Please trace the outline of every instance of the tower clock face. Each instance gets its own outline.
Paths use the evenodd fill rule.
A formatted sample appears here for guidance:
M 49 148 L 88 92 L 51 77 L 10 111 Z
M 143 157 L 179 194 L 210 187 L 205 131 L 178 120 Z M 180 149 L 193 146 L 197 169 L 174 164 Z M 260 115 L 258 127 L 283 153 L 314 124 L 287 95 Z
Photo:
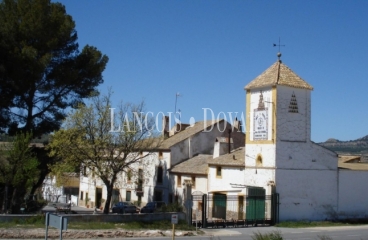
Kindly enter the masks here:
M 256 140 L 267 140 L 268 136 L 268 119 L 267 108 L 265 109 L 260 110 L 258 109 L 254 109 L 254 117 L 253 121 L 254 125 L 254 132 L 253 139 Z

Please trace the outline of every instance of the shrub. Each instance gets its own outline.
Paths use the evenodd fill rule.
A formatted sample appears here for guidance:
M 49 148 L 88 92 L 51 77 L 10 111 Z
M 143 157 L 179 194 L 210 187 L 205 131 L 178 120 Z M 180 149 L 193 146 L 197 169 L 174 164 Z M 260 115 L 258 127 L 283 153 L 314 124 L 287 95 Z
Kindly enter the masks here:
M 254 237 L 253 235 L 252 238 L 254 240 L 283 240 L 281 233 L 282 232 L 276 231 L 272 231 L 274 232 L 266 233 L 263 234 L 259 232 L 254 233 Z

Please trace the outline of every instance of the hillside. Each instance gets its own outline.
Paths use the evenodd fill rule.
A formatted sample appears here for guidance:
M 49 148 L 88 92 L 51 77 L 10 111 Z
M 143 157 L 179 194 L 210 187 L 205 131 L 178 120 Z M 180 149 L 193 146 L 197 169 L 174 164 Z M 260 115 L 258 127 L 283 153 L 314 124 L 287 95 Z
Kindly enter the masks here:
M 343 153 L 364 154 L 368 154 L 368 135 L 361 138 L 354 140 L 346 141 L 342 141 L 335 139 L 331 138 L 324 142 L 318 144 L 325 147 L 338 153 Z

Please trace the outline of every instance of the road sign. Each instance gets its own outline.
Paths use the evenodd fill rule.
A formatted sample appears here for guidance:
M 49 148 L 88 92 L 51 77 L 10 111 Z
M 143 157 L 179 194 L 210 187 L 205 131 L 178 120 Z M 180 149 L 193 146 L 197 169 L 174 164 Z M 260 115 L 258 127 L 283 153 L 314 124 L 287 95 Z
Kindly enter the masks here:
M 178 224 L 178 214 L 172 214 L 171 217 L 171 223 L 174 224 Z
M 48 228 L 49 226 L 54 227 L 60 230 L 60 238 L 58 239 L 62 240 L 62 230 L 67 230 L 67 225 L 68 223 L 67 218 L 58 215 L 47 213 L 46 216 L 45 222 L 46 228 L 45 239 L 47 240 L 48 236 Z

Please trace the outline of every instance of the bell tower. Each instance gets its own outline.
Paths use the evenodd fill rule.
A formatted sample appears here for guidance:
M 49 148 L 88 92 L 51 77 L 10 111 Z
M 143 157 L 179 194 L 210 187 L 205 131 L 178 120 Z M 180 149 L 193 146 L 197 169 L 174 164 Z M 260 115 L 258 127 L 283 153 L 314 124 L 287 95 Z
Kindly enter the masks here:
M 276 182 L 276 170 L 279 166 L 284 165 L 283 150 L 286 145 L 290 142 L 306 142 L 310 141 L 310 93 L 313 88 L 306 82 L 297 75 L 280 60 L 281 53 L 278 53 L 278 60 L 260 75 L 245 86 L 246 96 L 246 134 L 245 167 L 246 181 L 246 185 L 266 188 L 266 195 L 271 194 L 272 189 L 271 184 Z

